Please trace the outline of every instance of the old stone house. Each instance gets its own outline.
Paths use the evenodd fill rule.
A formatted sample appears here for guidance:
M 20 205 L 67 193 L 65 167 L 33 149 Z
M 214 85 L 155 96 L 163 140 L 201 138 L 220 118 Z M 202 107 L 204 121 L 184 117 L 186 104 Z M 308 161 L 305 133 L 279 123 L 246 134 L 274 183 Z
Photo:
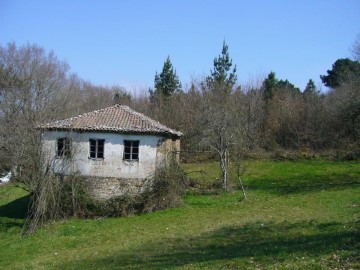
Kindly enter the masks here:
M 53 174 L 66 175 L 74 174 L 81 175 L 96 198 L 106 199 L 128 193 L 138 193 L 143 191 L 146 183 L 154 174 L 156 168 L 168 162 L 170 158 L 179 161 L 180 139 L 182 133 L 169 128 L 146 116 L 133 110 L 127 106 L 116 105 L 104 109 L 98 110 L 67 119 L 56 121 L 40 126 L 42 133 L 42 145 L 44 161 Z

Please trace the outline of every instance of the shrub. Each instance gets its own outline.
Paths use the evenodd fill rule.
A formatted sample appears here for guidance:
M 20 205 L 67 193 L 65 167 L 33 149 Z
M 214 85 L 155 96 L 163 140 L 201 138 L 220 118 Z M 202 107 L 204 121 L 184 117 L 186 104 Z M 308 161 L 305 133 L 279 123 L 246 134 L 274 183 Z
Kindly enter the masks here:
M 93 200 L 82 184 L 81 177 L 76 175 L 67 176 L 65 177 L 57 175 L 45 174 L 40 177 L 36 187 L 31 195 L 31 199 L 30 206 L 26 222 L 25 221 L 24 232 L 31 233 L 35 231 L 44 224 L 50 221 L 69 217 L 71 216 L 82 217 L 87 215 L 88 205 L 91 205 Z
M 84 185 L 83 177 L 77 175 L 65 176 L 45 175 L 40 179 L 36 188 L 31 197 L 31 205 L 27 220 L 23 231 L 30 234 L 47 222 L 54 220 L 72 217 L 88 218 L 93 217 L 126 216 L 139 213 L 150 212 L 170 207 L 175 207 L 181 204 L 185 189 L 185 174 L 177 163 L 173 162 L 156 170 L 155 174 L 142 194 L 127 194 L 115 197 L 105 201 L 97 200 L 91 196 Z
M 156 170 L 155 174 L 152 181 L 150 181 L 151 184 L 143 194 L 142 193 L 143 207 L 142 212 L 149 212 L 161 209 L 178 206 L 182 201 L 182 197 L 185 193 L 185 189 L 186 177 L 184 172 L 179 165 L 175 162 L 170 162 L 169 164 Z

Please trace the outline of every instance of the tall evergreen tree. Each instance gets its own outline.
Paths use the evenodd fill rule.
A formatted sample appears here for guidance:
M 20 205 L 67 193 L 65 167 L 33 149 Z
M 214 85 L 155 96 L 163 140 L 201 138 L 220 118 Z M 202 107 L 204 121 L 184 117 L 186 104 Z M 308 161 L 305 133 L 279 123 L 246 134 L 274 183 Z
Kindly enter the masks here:
M 160 74 L 156 73 L 154 81 L 154 89 L 149 89 L 151 105 L 151 113 L 153 117 L 162 123 L 173 127 L 173 118 L 172 103 L 175 102 L 174 98 L 175 94 L 181 91 L 181 84 L 178 76 L 175 69 L 174 69 L 169 56 L 168 56 L 164 63 L 162 70 Z
M 168 97 L 181 90 L 182 87 L 179 78 L 174 69 L 169 56 L 168 56 L 163 66 L 162 71 L 159 75 L 156 71 L 156 73 L 154 83 L 155 93 L 161 93 L 164 97 Z
M 294 86 L 295 85 L 291 83 L 286 79 L 287 80 L 282 80 L 278 81 L 277 85 L 277 89 L 282 90 L 288 91 L 289 92 L 293 94 L 300 94 L 301 92 L 299 88 Z
M 267 102 L 273 98 L 277 89 L 278 81 L 276 77 L 275 72 L 271 72 L 267 75 L 269 76 L 264 80 L 263 84 L 264 94 L 264 98 L 266 102 Z
M 262 86 L 264 93 L 264 98 L 266 102 L 267 103 L 274 98 L 275 94 L 278 90 L 286 91 L 293 94 L 300 94 L 301 92 L 299 88 L 294 86 L 294 84 L 290 83 L 287 79 L 285 80 L 277 80 L 275 72 L 270 72 L 267 77 L 263 82 L 263 86 Z
M 232 64 L 232 60 L 229 55 L 228 51 L 228 47 L 224 41 L 221 55 L 214 59 L 214 70 L 210 70 L 211 74 L 211 75 L 206 78 L 206 83 L 207 81 L 208 86 L 213 86 L 215 82 L 216 84 L 226 86 L 226 87 L 231 89 L 235 84 L 237 80 L 236 69 L 236 64 L 232 70 L 231 71 Z
M 315 94 L 317 92 L 315 84 L 313 80 L 311 79 L 310 78 L 306 86 L 304 91 L 304 95 L 313 94 Z
M 332 65 L 332 69 L 331 70 L 327 70 L 328 75 L 321 75 L 320 77 L 322 81 L 327 87 L 334 88 L 338 87 L 343 84 L 346 83 L 350 82 L 354 80 L 359 80 L 360 76 L 360 62 L 351 60 L 352 59 L 345 58 L 347 59 L 339 59 Z

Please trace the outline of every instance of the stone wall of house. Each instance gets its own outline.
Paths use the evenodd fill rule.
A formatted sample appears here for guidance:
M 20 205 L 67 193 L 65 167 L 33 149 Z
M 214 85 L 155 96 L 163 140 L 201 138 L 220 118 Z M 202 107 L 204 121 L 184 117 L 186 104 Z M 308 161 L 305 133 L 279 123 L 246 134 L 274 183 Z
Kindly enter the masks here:
M 101 200 L 106 200 L 115 197 L 125 195 L 133 195 L 143 193 L 146 187 L 149 183 L 149 179 L 136 179 L 134 178 L 130 179 L 126 179 L 107 177 L 87 177 L 82 180 L 85 182 L 85 185 L 91 195 L 95 198 Z
M 180 138 L 177 138 L 172 140 L 172 149 L 175 156 L 175 159 L 178 164 L 180 161 Z
M 157 167 L 160 166 L 166 162 L 170 161 L 173 157 L 178 163 L 180 160 L 180 138 L 163 138 L 161 141 L 160 139 L 157 146 L 156 163 Z

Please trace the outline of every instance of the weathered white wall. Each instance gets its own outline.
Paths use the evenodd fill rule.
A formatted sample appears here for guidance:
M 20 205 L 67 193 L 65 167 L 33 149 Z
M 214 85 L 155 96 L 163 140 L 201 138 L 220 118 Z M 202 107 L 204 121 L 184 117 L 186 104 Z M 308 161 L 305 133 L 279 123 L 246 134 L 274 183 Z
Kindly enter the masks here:
M 84 176 L 126 178 L 145 178 L 150 176 L 154 173 L 157 159 L 157 145 L 163 141 L 162 137 L 150 135 L 137 135 L 109 133 L 104 133 L 88 132 L 80 133 L 61 131 L 44 131 L 42 135 L 44 154 L 45 152 L 45 161 L 49 163 L 50 167 L 54 173 L 59 173 L 68 174 L 71 172 L 77 172 Z M 69 162 L 65 159 L 56 157 L 57 145 L 57 139 L 63 137 L 68 137 L 72 138 L 72 146 L 71 150 L 73 155 L 73 162 Z M 123 144 L 124 140 L 139 140 L 139 161 L 123 161 L 123 155 L 124 148 Z M 98 160 L 90 159 L 89 146 L 89 139 L 105 139 L 104 159 Z

